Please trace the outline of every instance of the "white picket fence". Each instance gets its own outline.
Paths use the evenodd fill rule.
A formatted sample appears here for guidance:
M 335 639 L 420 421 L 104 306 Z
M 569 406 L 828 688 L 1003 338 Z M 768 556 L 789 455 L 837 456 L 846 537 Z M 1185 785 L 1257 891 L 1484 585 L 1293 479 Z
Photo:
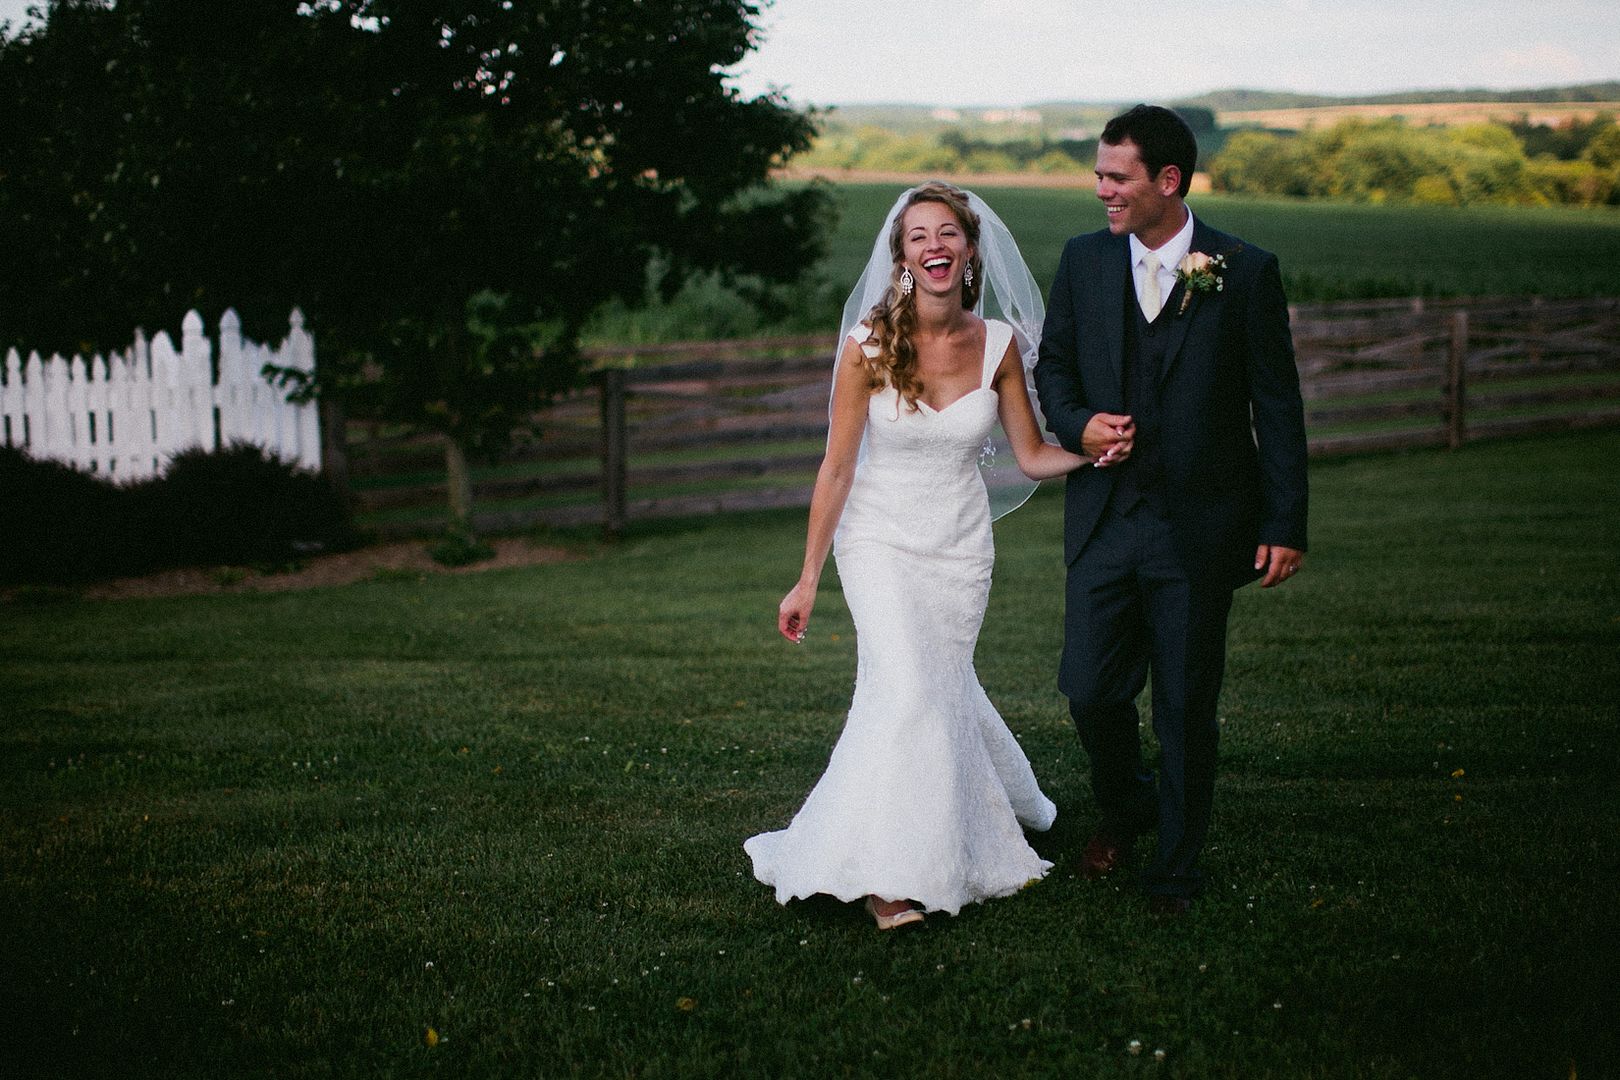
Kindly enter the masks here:
M 132 346 L 121 353 L 65 360 L 58 354 L 45 361 L 34 351 L 24 364 L 15 348 L 7 353 L 0 393 L 0 414 L 5 445 L 22 448 L 32 457 L 59 461 L 120 480 L 145 478 L 160 472 L 171 454 L 190 448 L 216 449 L 237 441 L 253 442 L 289 461 L 317 471 L 321 464 L 318 412 L 316 403 L 290 403 L 283 392 L 260 374 L 266 363 L 313 373 L 315 360 L 313 337 L 304 329 L 302 312 L 292 310 L 287 338 L 275 348 L 243 340 L 235 310 L 227 310 L 219 322 L 217 367 L 201 315 L 191 310 L 183 320 L 181 345 L 177 350 L 167 332 L 160 332 L 148 343 L 139 330 Z

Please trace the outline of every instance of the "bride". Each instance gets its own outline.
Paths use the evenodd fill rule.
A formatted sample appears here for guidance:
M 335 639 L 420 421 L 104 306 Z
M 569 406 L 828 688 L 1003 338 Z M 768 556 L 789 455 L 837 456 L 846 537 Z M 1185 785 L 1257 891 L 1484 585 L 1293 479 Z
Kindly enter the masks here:
M 803 643 L 830 547 L 857 633 L 857 683 L 847 721 L 824 773 L 787 829 L 753 836 L 744 845 L 759 881 L 774 887 L 779 902 L 824 892 L 847 902 L 862 899 L 881 930 L 922 920 L 924 910 L 957 913 L 964 903 L 1011 894 L 1051 867 L 1031 849 L 1020 827 L 1045 831 L 1056 817 L 1021 749 L 979 684 L 972 657 L 988 596 L 993 558 L 991 519 L 1023 502 L 1039 480 L 1067 473 L 1088 461 L 1042 439 L 1028 384 L 1044 310 L 1037 287 L 1005 226 L 977 195 L 933 181 L 902 194 L 879 232 L 866 270 L 846 305 L 832 388 L 828 445 L 813 491 L 802 575 L 779 607 L 779 631 L 792 642 Z

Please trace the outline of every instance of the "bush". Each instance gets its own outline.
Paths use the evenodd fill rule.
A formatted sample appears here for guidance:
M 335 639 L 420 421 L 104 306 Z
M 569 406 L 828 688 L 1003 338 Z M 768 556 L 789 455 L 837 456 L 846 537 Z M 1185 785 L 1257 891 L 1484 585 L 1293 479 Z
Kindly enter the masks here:
M 1449 129 L 1411 127 L 1396 119 L 1373 121 L 1347 119 L 1327 128 L 1287 136 L 1247 131 L 1234 133 L 1209 167 L 1215 188 L 1240 194 L 1326 196 L 1368 203 L 1407 202 L 1423 205 L 1529 205 L 1542 204 L 1595 205 L 1617 199 L 1616 174 L 1601 164 L 1611 152 L 1620 156 L 1620 136 L 1611 148 L 1604 128 L 1587 147 L 1590 157 L 1580 160 L 1529 159 L 1511 129 L 1495 124 L 1471 124 Z
M 55 462 L 33 460 L 15 449 L 0 451 L 0 570 L 3 582 L 75 582 L 178 566 L 231 564 L 284 565 L 315 551 L 342 549 L 356 541 L 341 498 L 321 479 L 250 444 L 236 444 L 219 451 L 190 450 L 175 455 L 162 477 L 122 487 Z
M 465 529 L 452 527 L 443 539 L 428 549 L 430 557 L 441 565 L 452 568 L 466 566 L 493 558 L 496 553 L 493 548 L 479 540 Z
M 1614 201 L 1615 193 L 1620 187 L 1616 172 L 1600 168 L 1588 160 L 1562 161 L 1550 158 L 1542 158 L 1530 162 L 1527 168 L 1528 179 L 1536 191 L 1549 202 L 1587 206 L 1599 206 Z
M 128 493 L 103 480 L 59 462 L 33 460 L 19 449 L 0 447 L 0 582 L 66 582 L 114 575 L 135 569 L 139 563 L 117 539 L 128 533 Z
M 160 565 L 283 564 L 313 552 L 349 543 L 349 530 L 341 499 L 323 480 L 251 444 L 237 443 L 219 451 L 187 450 L 173 456 L 162 478 L 131 489 L 136 499 L 138 524 L 146 526 L 150 551 Z

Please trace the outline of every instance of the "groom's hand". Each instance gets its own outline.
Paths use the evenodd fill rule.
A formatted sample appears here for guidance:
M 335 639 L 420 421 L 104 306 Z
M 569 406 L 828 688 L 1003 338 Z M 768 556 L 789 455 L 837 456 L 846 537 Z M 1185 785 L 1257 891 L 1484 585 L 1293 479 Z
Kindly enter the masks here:
M 1100 468 L 1119 463 L 1128 458 L 1133 444 L 1135 431 L 1134 420 L 1127 415 L 1098 412 L 1091 417 L 1082 433 L 1081 443 L 1085 455 L 1093 460 L 1094 465 Z
M 1266 571 L 1261 583 L 1261 588 L 1270 588 L 1292 577 L 1301 567 L 1304 553 L 1300 550 L 1276 545 L 1260 544 L 1257 549 L 1254 569 Z

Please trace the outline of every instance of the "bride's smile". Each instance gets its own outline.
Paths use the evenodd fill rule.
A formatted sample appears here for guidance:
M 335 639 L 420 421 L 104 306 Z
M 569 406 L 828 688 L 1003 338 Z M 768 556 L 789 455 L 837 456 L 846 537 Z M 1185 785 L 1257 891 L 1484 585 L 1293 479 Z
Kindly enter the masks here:
M 914 275 L 920 282 L 928 282 L 933 288 L 929 291 L 944 291 L 955 287 L 972 250 L 971 245 L 955 215 L 945 206 L 935 203 L 918 203 L 906 212 L 905 261 L 915 268 Z

